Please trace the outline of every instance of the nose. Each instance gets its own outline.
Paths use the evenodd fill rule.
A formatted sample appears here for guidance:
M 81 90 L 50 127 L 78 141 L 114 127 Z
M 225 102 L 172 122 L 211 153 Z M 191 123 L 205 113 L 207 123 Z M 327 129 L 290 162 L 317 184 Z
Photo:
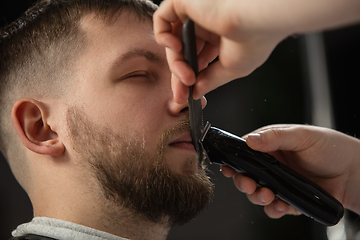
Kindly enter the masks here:
M 178 103 L 172 98 L 169 102 L 169 111 L 171 115 L 176 116 L 182 116 L 180 115 L 188 114 L 188 101 L 187 101 L 184 103 L 180 104 Z M 204 97 L 201 98 L 202 109 L 204 109 L 207 103 L 206 98 Z

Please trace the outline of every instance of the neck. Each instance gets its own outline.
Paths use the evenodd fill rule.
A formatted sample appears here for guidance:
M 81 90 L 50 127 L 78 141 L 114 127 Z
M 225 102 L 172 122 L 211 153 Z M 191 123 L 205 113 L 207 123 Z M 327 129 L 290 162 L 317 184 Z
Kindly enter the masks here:
M 102 200 L 103 206 L 103 213 L 105 213 L 100 220 L 101 225 L 97 229 L 111 233 L 115 235 L 134 240 L 147 240 L 154 239 L 165 240 L 168 234 L 170 229 L 170 225 L 166 217 L 163 221 L 156 223 L 150 221 L 146 218 L 128 209 L 123 208 L 118 206 L 114 206 L 115 204 L 111 203 L 106 205 Z

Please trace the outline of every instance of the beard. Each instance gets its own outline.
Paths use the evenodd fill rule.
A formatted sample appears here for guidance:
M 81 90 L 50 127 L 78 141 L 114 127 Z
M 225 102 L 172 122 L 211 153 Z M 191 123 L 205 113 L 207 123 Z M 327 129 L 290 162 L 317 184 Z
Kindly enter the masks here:
M 125 208 L 131 212 L 154 223 L 162 223 L 166 221 L 171 225 L 180 225 L 189 221 L 202 211 L 213 195 L 213 185 L 207 175 L 205 166 L 198 164 L 198 158 L 192 155 L 187 159 L 186 166 L 192 169 L 194 164 L 198 165 L 198 173 L 193 173 L 185 168 L 182 174 L 171 171 L 163 154 L 167 147 L 168 139 L 190 129 L 189 120 L 187 116 L 175 126 L 163 132 L 157 144 L 156 150 L 152 151 L 146 149 L 146 143 L 130 136 L 126 137 L 116 133 L 107 128 L 98 126 L 87 118 L 81 110 L 75 107 L 70 107 L 67 114 L 67 121 L 74 150 L 80 155 L 90 168 L 92 173 L 98 181 L 101 187 L 103 196 L 112 203 L 121 208 Z

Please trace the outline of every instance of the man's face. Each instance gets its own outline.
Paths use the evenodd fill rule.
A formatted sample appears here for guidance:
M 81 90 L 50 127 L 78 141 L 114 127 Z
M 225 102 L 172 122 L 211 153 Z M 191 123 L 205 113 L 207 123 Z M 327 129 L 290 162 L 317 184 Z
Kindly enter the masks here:
M 170 73 L 166 61 L 164 48 L 155 43 L 151 22 L 141 22 L 135 17 L 125 13 L 113 24 L 109 25 L 89 17 L 84 20 L 83 26 L 87 34 L 88 43 L 84 54 L 80 59 L 80 82 L 73 94 L 74 100 L 68 110 L 67 120 L 74 150 L 80 157 L 88 162 L 102 187 L 106 198 L 145 216 L 152 221 L 161 221 L 167 215 L 172 223 L 183 223 L 196 215 L 207 203 L 212 192 L 212 186 L 203 169 L 199 168 L 196 153 L 191 142 L 187 106 L 176 104 L 173 100 L 170 84 Z
M 167 65 L 164 48 L 155 43 L 151 22 L 141 22 L 134 16 L 123 14 L 114 24 L 108 25 L 99 20 L 93 20 L 90 16 L 84 20 L 84 27 L 87 34 L 88 44 L 80 62 L 81 82 L 75 92 L 76 105 L 80 107 L 91 120 L 100 126 L 106 127 L 117 133 L 144 141 L 147 149 L 154 149 L 159 139 L 165 130 L 172 127 L 188 114 L 187 105 L 179 105 L 173 101 L 170 83 L 170 72 Z M 197 172 L 197 164 L 189 163 L 189 159 L 196 160 L 196 154 L 191 141 L 190 130 L 172 137 L 163 156 L 169 159 L 167 163 L 173 172 L 181 173 L 185 171 Z

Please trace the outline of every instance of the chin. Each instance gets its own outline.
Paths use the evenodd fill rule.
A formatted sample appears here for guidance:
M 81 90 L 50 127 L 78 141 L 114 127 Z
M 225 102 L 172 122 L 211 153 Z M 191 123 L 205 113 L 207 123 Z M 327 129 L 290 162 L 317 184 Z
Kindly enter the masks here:
M 180 174 L 189 175 L 193 175 L 198 173 L 198 160 L 197 155 L 192 153 L 193 154 L 179 154 L 176 156 L 169 157 L 165 158 L 169 161 L 167 161 L 169 168 L 173 173 Z

